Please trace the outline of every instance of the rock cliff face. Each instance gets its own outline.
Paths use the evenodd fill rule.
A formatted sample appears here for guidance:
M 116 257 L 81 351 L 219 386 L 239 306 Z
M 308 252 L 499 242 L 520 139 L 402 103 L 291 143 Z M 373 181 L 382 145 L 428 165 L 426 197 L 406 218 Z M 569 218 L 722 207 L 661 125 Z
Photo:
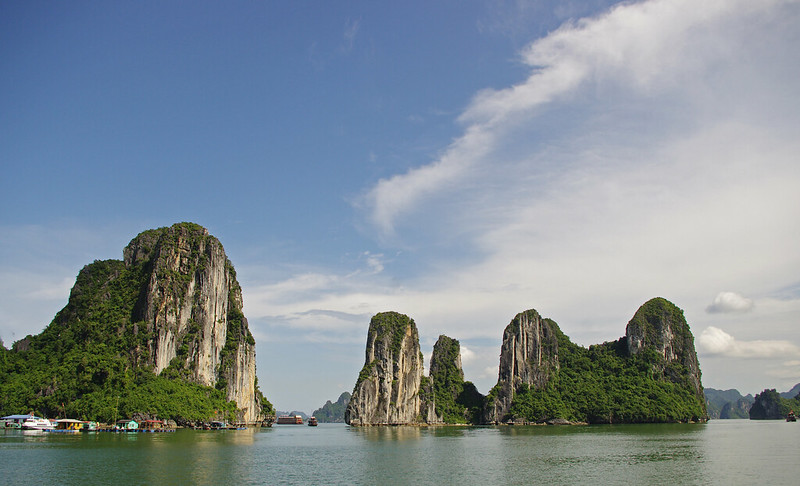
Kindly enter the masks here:
M 734 402 L 728 402 L 722 406 L 718 419 L 744 419 L 749 418 L 749 412 L 752 405 L 753 401 L 742 398 Z
M 625 338 L 629 355 L 635 355 L 646 349 L 652 349 L 664 358 L 663 366 L 656 370 L 666 377 L 674 381 L 681 380 L 680 376 L 672 376 L 669 364 L 674 362 L 684 365 L 688 371 L 688 379 L 697 397 L 705 403 L 705 399 L 701 382 L 701 373 L 694 345 L 693 336 L 686 321 L 682 310 L 664 298 L 654 298 L 642 305 L 637 311 L 627 326 Z
M 423 361 L 420 349 L 418 332 L 414 321 L 405 315 L 393 312 L 386 312 L 375 315 L 371 320 L 368 332 L 365 363 L 360 373 L 345 413 L 345 422 L 351 425 L 394 425 L 419 423 L 421 406 L 420 387 L 423 375 Z
M 395 313 L 378 314 L 372 319 L 368 336 L 365 364 L 356 383 L 344 420 L 352 425 L 467 423 L 546 423 L 550 424 L 597 423 L 691 422 L 707 420 L 707 412 L 693 337 L 681 310 L 665 299 L 656 298 L 644 304 L 631 319 L 622 338 L 586 348 L 571 342 L 553 320 L 542 318 L 536 310 L 530 310 L 517 314 L 504 330 L 497 384 L 484 398 L 470 382 L 464 380 L 458 341 L 441 335 L 434 348 L 429 376 L 423 376 L 416 328 L 409 317 Z
M 190 223 L 182 223 L 165 228 L 143 232 L 131 241 L 124 251 L 124 263 L 127 268 L 139 268 L 142 286 L 133 314 L 135 332 L 147 333 L 147 349 L 138 350 L 139 359 L 159 373 L 170 367 L 181 376 L 197 384 L 225 389 L 228 400 L 235 400 L 241 411 L 241 420 L 256 421 L 260 410 L 255 383 L 255 343 L 242 312 L 242 296 L 235 272 L 219 241 L 204 228 Z
M 510 410 L 516 391 L 520 385 L 527 385 L 536 389 L 544 387 L 552 375 L 559 370 L 558 347 L 558 326 L 551 319 L 543 319 L 536 310 L 528 310 L 517 315 L 505 329 L 501 350 L 498 381 L 494 391 L 494 400 L 488 399 L 483 421 L 489 423 L 502 421 Z

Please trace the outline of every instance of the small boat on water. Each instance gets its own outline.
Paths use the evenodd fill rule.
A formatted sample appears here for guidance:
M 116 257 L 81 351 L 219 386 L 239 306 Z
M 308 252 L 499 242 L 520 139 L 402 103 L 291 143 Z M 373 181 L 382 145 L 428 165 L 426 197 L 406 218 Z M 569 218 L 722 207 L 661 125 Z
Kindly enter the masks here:
M 790 411 L 787 416 L 786 419 L 787 422 L 796 422 L 797 419 L 792 409 Z
M 301 415 L 295 415 L 293 416 L 287 415 L 283 416 L 278 416 L 276 423 L 279 424 L 296 424 L 303 425 L 303 420 Z
M 317 426 L 318 424 L 318 420 L 313 416 L 308 419 L 308 426 Z
M 31 415 L 21 423 L 21 429 L 26 430 L 40 430 L 53 429 L 54 427 L 53 423 L 49 420 Z

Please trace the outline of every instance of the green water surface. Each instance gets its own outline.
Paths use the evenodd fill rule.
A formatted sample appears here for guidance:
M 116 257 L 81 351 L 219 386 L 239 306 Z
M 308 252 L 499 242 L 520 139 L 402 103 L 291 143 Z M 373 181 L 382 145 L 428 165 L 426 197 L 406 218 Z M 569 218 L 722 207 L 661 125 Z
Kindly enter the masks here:
M 272 428 L 237 431 L 204 431 L 180 430 L 174 433 L 89 433 L 68 435 L 14 431 L 0 431 L 1 484 L 331 484 L 364 485 L 389 484 L 733 484 L 800 484 L 800 465 L 796 456 L 800 448 L 800 424 L 775 421 L 719 420 L 703 424 L 621 425 L 614 426 L 403 427 L 352 428 L 339 424 L 322 424 L 318 427 L 276 425 Z

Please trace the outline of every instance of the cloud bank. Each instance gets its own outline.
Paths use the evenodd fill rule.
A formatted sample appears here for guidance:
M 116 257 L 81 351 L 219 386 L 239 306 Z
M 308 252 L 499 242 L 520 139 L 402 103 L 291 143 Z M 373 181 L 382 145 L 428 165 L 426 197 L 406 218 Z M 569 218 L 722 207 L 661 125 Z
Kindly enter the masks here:
M 744 295 L 764 295 L 795 283 L 800 266 L 796 235 L 800 233 L 800 168 L 796 154 L 800 152 L 800 55 L 796 26 L 800 24 L 800 4 L 796 1 L 706 0 L 654 0 L 620 4 L 600 16 L 572 21 L 523 48 L 517 60 L 529 70 L 525 80 L 503 89 L 486 89 L 475 95 L 458 119 L 464 130 L 431 161 L 409 161 L 409 169 L 368 186 L 357 205 L 373 230 L 368 235 L 387 253 L 402 249 L 392 260 L 370 265 L 374 272 L 308 276 L 303 299 L 280 300 L 285 290 L 304 283 L 289 279 L 273 288 L 254 289 L 248 297 L 248 312 L 293 316 L 293 326 L 303 326 L 309 309 L 325 309 L 360 317 L 391 309 L 409 314 L 419 325 L 421 337 L 431 340 L 441 332 L 458 339 L 475 353 L 464 363 L 467 376 L 485 375 L 496 363 L 502 329 L 516 313 L 533 307 L 554 320 L 578 343 L 591 344 L 617 338 L 638 306 L 654 296 L 664 296 L 683 308 L 691 327 L 709 328 L 700 339 L 707 352 L 724 358 L 789 355 L 800 338 L 792 317 L 800 304 L 792 300 L 790 312 L 762 317 Z M 711 318 L 731 318 L 749 309 L 767 334 L 786 340 L 736 341 Z M 722 287 L 742 289 L 743 294 L 722 293 L 709 307 L 707 296 Z M 750 322 L 725 322 L 726 329 L 739 336 Z M 332 321 L 327 332 L 338 332 Z
M 800 357 L 800 347 L 790 342 L 782 340 L 769 340 L 739 341 L 721 329 L 711 326 L 704 330 L 697 340 L 698 344 L 702 350 L 711 355 L 718 355 L 736 358 L 781 358 Z
M 752 43 L 750 23 L 774 21 L 776 12 L 788 2 L 712 1 L 700 3 L 682 0 L 657 0 L 632 4 L 623 3 L 602 16 L 568 23 L 549 35 L 530 44 L 520 55 L 520 60 L 532 70 L 525 82 L 500 90 L 485 90 L 476 96 L 459 119 L 465 126 L 464 132 L 434 161 L 378 182 L 365 196 L 363 203 L 370 211 L 370 219 L 384 235 L 392 235 L 405 215 L 430 206 L 431 198 L 442 192 L 459 192 L 466 188 L 490 189 L 498 171 L 515 173 L 516 178 L 507 175 L 500 182 L 530 183 L 534 165 L 547 164 L 569 166 L 569 158 L 578 164 L 591 166 L 616 160 L 627 166 L 621 156 L 639 156 L 644 154 L 599 153 L 598 149 L 620 149 L 592 138 L 594 133 L 607 136 L 620 135 L 616 130 L 634 128 L 640 115 L 650 118 L 661 133 L 633 133 L 624 142 L 627 147 L 647 143 L 650 151 L 666 138 L 676 129 L 674 125 L 705 116 L 705 105 L 718 105 L 722 101 L 711 92 L 722 74 L 750 70 L 739 63 L 747 61 L 748 43 Z M 555 140 L 539 140 L 535 133 L 529 138 L 540 143 L 523 143 L 518 137 L 534 117 L 547 117 L 552 104 L 579 109 L 578 122 L 584 124 L 580 132 L 567 131 L 569 146 L 547 147 Z M 508 160 L 505 145 L 510 143 L 529 154 L 528 161 Z M 672 119 L 675 108 L 689 110 Z M 717 86 L 738 91 L 742 86 Z
M 752 300 L 734 292 L 720 292 L 715 298 L 712 304 L 706 308 L 706 312 L 711 313 L 731 313 L 746 312 L 752 310 L 754 304 Z

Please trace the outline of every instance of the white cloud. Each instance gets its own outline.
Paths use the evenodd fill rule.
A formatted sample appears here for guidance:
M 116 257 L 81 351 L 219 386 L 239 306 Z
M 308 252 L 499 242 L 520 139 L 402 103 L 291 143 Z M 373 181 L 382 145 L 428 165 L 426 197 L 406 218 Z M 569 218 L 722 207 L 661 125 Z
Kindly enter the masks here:
M 652 106 L 657 100 L 646 98 L 678 90 L 683 100 L 660 100 L 668 103 L 695 102 L 696 90 L 706 94 L 704 84 L 721 64 L 738 62 L 736 55 L 751 39 L 746 31 L 737 35 L 730 35 L 731 27 L 741 27 L 756 18 L 770 17 L 770 8 L 783 2 L 710 1 L 699 4 L 686 0 L 655 0 L 632 4 L 624 3 L 602 16 L 568 24 L 532 44 L 522 52 L 522 59 L 533 71 L 524 82 L 503 90 L 486 90 L 478 94 L 459 119 L 467 125 L 463 135 L 455 140 L 439 158 L 430 163 L 378 182 L 365 196 L 363 204 L 371 210 L 371 219 L 385 235 L 392 235 L 399 219 L 442 192 L 455 192 L 472 185 L 465 180 L 485 177 L 486 172 L 475 167 L 485 165 L 488 171 L 513 170 L 518 184 L 530 181 L 519 165 L 510 166 L 501 159 L 505 143 L 520 144 L 519 140 L 509 140 L 504 136 L 528 123 L 548 105 L 556 101 L 567 102 L 584 101 L 587 95 L 620 97 L 618 105 L 609 104 L 611 110 L 623 111 L 632 100 L 651 105 L 638 114 L 660 118 L 675 106 Z M 613 119 L 613 113 L 602 113 L 598 120 L 606 124 L 629 123 L 633 121 Z M 524 150 L 537 151 L 543 148 L 523 144 Z M 629 133 L 625 143 L 639 143 Z M 602 107 L 604 100 L 590 100 Z M 660 129 L 668 132 L 670 127 L 663 125 Z M 572 152 L 565 155 L 571 158 L 578 154 Z M 590 146 L 579 150 L 593 150 Z
M 711 326 L 704 330 L 697 340 L 701 350 L 711 355 L 719 355 L 736 358 L 779 358 L 800 357 L 800 347 L 788 341 L 780 340 L 768 340 L 738 341 L 732 336 L 721 329 Z
M 457 338 L 474 337 L 499 340 L 503 326 L 516 312 L 533 307 L 556 320 L 575 341 L 617 339 L 638 306 L 653 296 L 665 296 L 684 309 L 692 327 L 708 318 L 706 296 L 723 282 L 750 295 L 764 295 L 795 282 L 800 266 L 795 237 L 800 231 L 800 167 L 798 163 L 800 119 L 800 54 L 795 29 L 800 20 L 800 2 L 717 0 L 699 3 L 686 0 L 656 0 L 621 4 L 602 15 L 573 22 L 530 44 L 520 55 L 531 72 L 525 80 L 509 88 L 479 92 L 459 118 L 465 130 L 431 162 L 377 182 L 361 201 L 381 238 L 390 243 L 418 242 L 405 257 L 430 262 L 429 269 L 404 282 L 404 291 L 391 300 L 426 329 L 428 323 Z M 796 351 L 790 340 L 800 341 L 792 314 L 772 312 L 760 301 L 757 317 L 766 336 L 777 335 L 779 340 L 739 341 L 709 330 L 703 338 L 717 356 L 775 356 Z M 721 296 L 713 310 L 744 311 L 753 306 L 742 294 Z M 730 322 L 730 329 L 742 336 L 750 322 Z
M 345 53 L 349 53 L 353 48 L 357 35 L 360 29 L 361 19 L 347 19 L 344 29 L 343 38 L 343 43 L 340 50 Z
M 389 309 L 405 313 L 415 320 L 424 339 L 432 340 L 443 333 L 465 342 L 476 357 L 465 357 L 467 378 L 486 391 L 494 382 L 502 329 L 516 313 L 531 307 L 554 319 L 574 341 L 590 344 L 618 338 L 636 309 L 649 298 L 662 295 L 683 308 L 692 328 L 709 327 L 696 341 L 708 357 L 794 357 L 800 337 L 796 324 L 797 301 L 783 306 L 761 299 L 746 323 L 736 312 L 726 316 L 726 330 L 743 337 L 756 318 L 767 340 L 737 340 L 714 326 L 706 297 L 724 284 L 748 295 L 764 295 L 795 283 L 800 266 L 795 237 L 800 231 L 800 167 L 797 163 L 800 123 L 800 50 L 797 45 L 798 2 L 730 0 L 658 0 L 636 3 L 623 2 L 602 16 L 572 22 L 527 46 L 519 55 L 531 73 L 516 86 L 479 92 L 459 118 L 464 131 L 432 161 L 384 179 L 367 189 L 360 203 L 381 242 L 408 250 L 388 260 L 378 254 L 362 254 L 366 268 L 342 273 L 314 271 L 267 286 L 244 285 L 246 315 L 279 320 L 287 326 L 334 334 L 339 325 L 348 333 L 360 326 L 356 320 L 338 323 L 307 312 L 313 308 L 363 317 L 362 337 L 372 314 Z M 746 309 L 746 297 L 721 299 L 716 309 Z
M 498 366 L 488 366 L 483 369 L 483 372 L 479 376 L 479 378 L 488 379 L 494 378 L 497 379 L 499 373 Z
M 474 360 L 476 356 L 474 352 L 465 346 L 461 344 L 460 349 L 461 357 L 462 361 L 462 365 L 469 363 Z
M 745 312 L 752 310 L 754 304 L 752 300 L 734 292 L 720 292 L 715 298 L 713 303 L 706 308 L 706 312 L 713 313 L 722 313 Z
M 382 254 L 373 254 L 369 252 L 364 252 L 364 257 L 368 266 L 372 273 L 381 273 L 384 269 L 384 265 L 383 261 L 384 255 Z

